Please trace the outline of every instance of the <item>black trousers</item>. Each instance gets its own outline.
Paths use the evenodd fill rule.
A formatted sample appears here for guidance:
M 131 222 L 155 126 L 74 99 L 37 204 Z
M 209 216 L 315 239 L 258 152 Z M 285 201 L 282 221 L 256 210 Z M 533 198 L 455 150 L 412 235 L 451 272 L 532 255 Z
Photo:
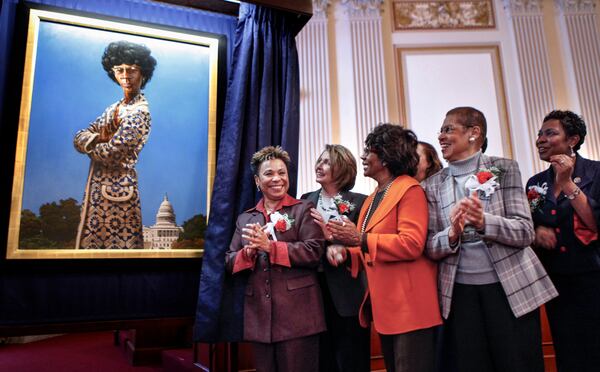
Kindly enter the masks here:
M 435 333 L 437 326 L 432 328 L 422 329 L 401 334 L 391 335 L 384 335 L 380 334 L 381 346 L 384 358 L 385 365 L 388 372 L 433 372 L 435 364 Z
M 252 343 L 255 360 L 256 372 L 318 372 L 318 351 L 319 335 L 312 335 L 294 339 L 272 343 Z
M 447 321 L 444 326 L 444 339 L 451 351 L 458 371 L 463 372 L 544 372 L 544 366 L 541 339 L 541 329 L 538 309 L 515 319 L 500 283 L 484 285 L 467 285 L 455 283 L 453 292 L 451 310 Z
M 327 331 L 320 334 L 319 345 L 319 370 L 322 372 L 366 372 L 370 371 L 370 327 L 364 328 L 360 326 L 358 316 L 343 317 L 336 310 L 324 275 L 319 275 L 319 279 L 321 287 L 323 298 L 327 328 Z
M 590 372 L 600 370 L 600 271 L 570 275 L 551 275 L 552 280 L 560 295 L 547 303 L 546 308 L 556 354 L 557 368 L 559 372 Z

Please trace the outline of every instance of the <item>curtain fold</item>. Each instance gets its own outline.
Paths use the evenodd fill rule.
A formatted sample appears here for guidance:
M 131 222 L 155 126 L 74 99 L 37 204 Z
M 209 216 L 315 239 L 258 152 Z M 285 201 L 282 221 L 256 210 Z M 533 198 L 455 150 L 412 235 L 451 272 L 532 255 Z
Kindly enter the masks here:
M 280 145 L 289 152 L 293 163 L 297 159 L 299 128 L 299 71 L 295 35 L 303 24 L 293 15 L 264 7 L 241 3 L 236 31 L 231 71 L 228 87 L 211 206 L 210 219 L 205 239 L 205 247 L 194 330 L 194 340 L 203 342 L 240 341 L 243 335 L 243 294 L 247 277 L 242 274 L 234 276 L 224 274 L 224 256 L 234 231 L 236 218 L 240 213 L 256 204 L 260 197 L 256 190 L 250 168 L 250 160 L 253 153 L 266 145 Z M 295 196 L 297 166 L 292 165 L 290 170 L 290 194 Z

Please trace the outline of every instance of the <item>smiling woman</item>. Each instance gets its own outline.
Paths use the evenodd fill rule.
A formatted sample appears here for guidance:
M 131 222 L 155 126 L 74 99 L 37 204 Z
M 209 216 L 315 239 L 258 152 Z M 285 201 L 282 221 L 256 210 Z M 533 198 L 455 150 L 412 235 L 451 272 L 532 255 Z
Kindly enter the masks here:
M 549 163 L 548 169 L 533 176 L 527 183 L 528 197 L 535 227 L 534 248 L 561 295 L 547 304 L 546 308 L 555 348 L 558 370 L 573 371 L 595 371 L 600 363 L 600 355 L 597 351 L 600 331 L 600 245 L 597 234 L 600 229 L 600 162 L 583 158 L 577 153 L 585 139 L 587 132 L 583 119 L 573 112 L 556 110 L 548 114 L 544 119 L 536 141 L 540 159 Z
M 367 288 L 358 316 L 361 325 L 366 328 L 372 323 L 379 336 L 387 370 L 422 372 L 434 371 L 433 357 L 434 352 L 434 327 L 441 323 L 438 301 L 436 294 L 436 265 L 423 254 L 427 228 L 427 211 L 425 193 L 414 178 L 419 160 L 416 134 L 397 125 L 381 123 L 369 133 L 365 141 L 365 148 L 362 156 L 363 174 L 377 182 L 377 188 L 364 202 L 356 224 L 347 218 L 342 221 L 330 220 L 327 226 L 331 231 L 334 239 L 344 245 L 338 248 L 341 264 L 350 266 L 351 273 L 356 278 L 362 270 L 366 274 Z
M 226 270 L 233 275 L 248 276 L 244 304 L 244 340 L 252 343 L 257 371 L 318 371 L 318 334 L 326 329 L 320 289 L 317 278 L 317 268 L 320 262 L 324 247 L 323 235 L 320 227 L 314 222 L 310 212 L 314 206 L 312 202 L 295 199 L 287 194 L 289 186 L 288 167 L 290 160 L 288 153 L 280 147 L 267 146 L 252 156 L 251 164 L 257 189 L 264 195 L 257 205 L 241 214 L 237 219 L 235 232 L 225 257 Z
M 529 246 L 533 240 L 534 232 L 517 163 L 513 160 L 484 155 L 487 142 L 487 121 L 482 112 L 472 107 L 457 107 L 447 113 L 438 136 L 444 158 L 449 162 L 449 166 L 422 182 L 427 195 L 429 213 L 428 236 L 425 252 L 430 258 L 439 261 L 438 290 L 444 319 L 444 341 L 455 357 L 459 370 L 544 371 L 539 318 L 539 306 L 558 295 L 541 264 Z
M 332 233 L 328 231 L 326 223 L 331 220 L 343 220 L 347 219 L 353 223 L 357 222 L 360 211 L 366 196 L 349 191 L 354 187 L 357 171 L 357 162 L 350 150 L 340 144 L 327 144 L 317 160 L 315 166 L 316 182 L 322 185 L 320 189 L 303 195 L 302 199 L 311 200 L 317 207 L 310 212 L 312 216 L 322 229 L 326 240 L 326 253 L 322 260 L 322 271 L 318 272 L 322 290 L 328 331 L 321 333 L 319 341 L 319 371 L 368 371 L 370 367 L 370 325 L 365 328 L 360 326 L 358 315 L 365 291 L 365 277 L 363 272 L 356 278 L 352 278 L 351 274 L 344 265 L 340 265 L 343 256 L 335 252 L 340 246 L 339 242 L 334 241 Z

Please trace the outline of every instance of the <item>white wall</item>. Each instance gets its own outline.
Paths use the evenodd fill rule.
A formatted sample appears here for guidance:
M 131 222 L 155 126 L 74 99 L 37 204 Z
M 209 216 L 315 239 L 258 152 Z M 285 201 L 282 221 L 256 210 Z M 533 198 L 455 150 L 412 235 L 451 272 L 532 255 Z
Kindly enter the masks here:
M 301 110 L 306 110 L 304 118 L 316 117 L 318 108 L 315 102 L 328 87 L 330 108 L 327 121 L 319 124 L 320 137 L 300 138 L 302 161 L 310 157 L 311 165 L 299 174 L 299 193 L 318 188 L 311 166 L 318 155 L 315 151 L 315 142 L 342 143 L 356 155 L 360 154 L 365 136 L 378 122 L 393 122 L 405 125 L 414 130 L 420 138 L 437 146 L 437 133 L 447 110 L 457 106 L 470 105 L 482 110 L 488 119 L 490 147 L 486 153 L 513 158 L 519 162 L 524 182 L 544 165 L 538 161 L 534 146 L 535 136 L 548 104 L 556 108 L 586 111 L 586 106 L 592 121 L 587 121 L 593 136 L 587 139 L 582 154 L 597 154 L 600 148 L 600 123 L 594 122 L 600 111 L 593 103 L 600 98 L 586 93 L 589 85 L 599 78 L 600 74 L 592 75 L 590 82 L 579 79 L 577 85 L 572 82 L 578 71 L 600 71 L 600 60 L 590 58 L 600 44 L 598 29 L 599 0 L 590 0 L 594 6 L 576 12 L 563 10 L 554 0 L 494 0 L 495 29 L 393 31 L 392 0 L 314 0 L 321 10 L 322 17 L 314 19 L 326 23 L 327 33 L 319 33 L 323 39 L 299 43 L 299 54 L 327 56 L 329 81 L 304 78 Z M 530 73 L 543 63 L 548 63 L 552 90 L 557 101 L 531 107 L 531 103 L 537 89 L 523 89 L 536 78 Z M 514 22 L 515 8 L 537 6 L 543 25 L 534 32 L 544 33 L 543 38 L 527 29 L 519 29 Z M 585 18 L 585 41 L 590 53 L 572 53 L 578 35 L 572 31 L 584 24 L 576 20 L 565 22 L 565 16 L 578 17 L 580 12 Z M 549 51 L 522 58 L 529 45 L 538 45 L 545 44 Z M 355 190 L 367 192 L 373 191 L 374 184 L 359 176 Z M 313 121 L 301 119 L 301 125 L 312 129 Z M 308 33 L 303 32 L 298 37 L 301 41 Z M 528 38 L 536 41 L 532 44 L 524 42 Z M 302 70 L 309 74 L 317 68 Z M 574 62 L 573 55 L 582 56 Z

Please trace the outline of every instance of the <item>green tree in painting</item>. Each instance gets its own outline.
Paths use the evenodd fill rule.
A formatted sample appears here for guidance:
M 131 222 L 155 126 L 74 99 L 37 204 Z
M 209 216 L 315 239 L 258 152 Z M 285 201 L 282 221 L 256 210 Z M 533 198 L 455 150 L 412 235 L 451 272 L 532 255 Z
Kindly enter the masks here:
M 42 236 L 41 222 L 35 213 L 28 209 L 24 209 L 21 214 L 21 219 L 20 230 L 21 238 L 26 237 L 37 237 Z
M 198 214 L 187 220 L 183 224 L 183 231 L 180 235 L 177 241 L 173 243 L 172 248 L 175 249 L 200 249 L 204 247 L 204 237 L 207 225 L 205 216 L 201 214 Z
M 58 204 L 55 202 L 43 204 L 40 208 L 40 218 L 45 237 L 56 242 L 63 242 L 74 241 L 76 237 L 80 216 L 80 207 L 75 199 L 70 198 L 68 199 L 60 200 Z
M 59 248 L 66 249 L 74 248 L 75 241 L 80 217 L 80 207 L 76 200 L 72 198 L 62 199 L 58 202 L 52 202 L 43 204 L 39 210 L 39 217 L 29 210 L 23 210 L 21 215 L 20 228 L 20 247 L 27 249 Z

